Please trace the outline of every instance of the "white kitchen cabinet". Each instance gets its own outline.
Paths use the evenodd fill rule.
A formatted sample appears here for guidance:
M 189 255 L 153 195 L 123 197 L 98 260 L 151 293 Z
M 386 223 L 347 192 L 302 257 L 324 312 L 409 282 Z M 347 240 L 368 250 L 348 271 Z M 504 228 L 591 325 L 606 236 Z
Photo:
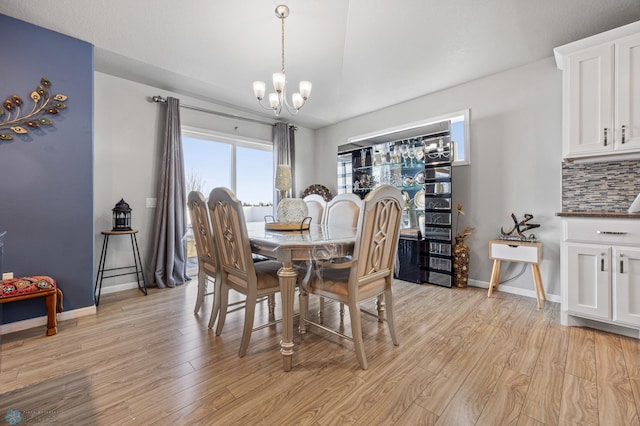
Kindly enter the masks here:
M 640 249 L 617 248 L 614 252 L 612 258 L 614 264 L 613 269 L 614 279 L 613 308 L 612 317 L 613 321 L 630 325 L 640 327 Z
M 568 265 L 568 272 L 567 295 L 568 299 L 567 312 L 596 319 L 607 320 L 611 319 L 611 287 L 610 260 L 611 248 L 592 245 L 576 244 L 566 244 L 566 254 Z
M 563 158 L 568 159 L 609 156 L 640 156 L 640 21 L 623 27 L 554 49 L 558 66 L 563 72 Z
M 563 323 L 568 324 L 571 317 L 583 318 L 613 325 L 636 329 L 640 329 L 640 219 L 631 219 L 563 218 L 563 240 L 561 249 L 562 265 L 562 303 Z

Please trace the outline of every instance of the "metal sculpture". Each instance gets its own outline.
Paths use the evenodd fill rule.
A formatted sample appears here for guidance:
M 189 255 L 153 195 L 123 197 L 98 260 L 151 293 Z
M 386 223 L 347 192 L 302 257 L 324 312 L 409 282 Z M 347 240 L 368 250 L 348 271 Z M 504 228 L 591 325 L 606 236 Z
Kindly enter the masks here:
M 14 134 L 27 134 L 29 128 L 36 129 L 43 125 L 52 125 L 53 121 L 48 118 L 40 116 L 44 114 L 55 115 L 68 106 L 64 103 L 68 96 L 61 94 L 56 94 L 52 96 L 50 90 L 51 83 L 48 79 L 43 77 L 40 81 L 40 84 L 29 96 L 33 103 L 31 110 L 24 113 L 20 110 L 24 103 L 21 97 L 16 94 L 9 96 L 0 106 L 0 141 L 4 141 L 13 140 L 13 134 L 2 132 L 10 130 Z
M 504 231 L 503 227 L 501 227 L 500 232 L 500 239 L 506 240 L 529 241 L 535 241 L 536 239 L 534 234 L 527 236 L 522 232 L 540 227 L 540 224 L 532 223 L 527 223 L 534 218 L 532 214 L 524 213 L 524 219 L 518 222 L 516 215 L 512 213 L 511 218 L 513 219 L 514 225 L 512 229 L 507 232 Z

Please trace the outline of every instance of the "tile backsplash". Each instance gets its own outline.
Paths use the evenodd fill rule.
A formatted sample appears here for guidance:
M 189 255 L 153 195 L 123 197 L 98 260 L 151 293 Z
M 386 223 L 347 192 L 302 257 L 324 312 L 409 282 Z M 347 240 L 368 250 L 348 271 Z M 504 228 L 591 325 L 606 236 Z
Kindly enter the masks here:
M 640 192 L 640 160 L 577 164 L 573 163 L 562 163 L 562 212 L 588 212 L 597 211 L 626 212 L 633 201 Z

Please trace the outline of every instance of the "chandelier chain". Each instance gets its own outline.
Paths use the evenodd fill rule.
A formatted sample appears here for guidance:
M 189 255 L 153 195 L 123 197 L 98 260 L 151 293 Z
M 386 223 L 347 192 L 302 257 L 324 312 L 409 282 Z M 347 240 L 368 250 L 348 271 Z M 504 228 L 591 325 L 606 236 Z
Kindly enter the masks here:
M 281 14 L 281 29 L 282 27 L 281 36 L 281 59 L 282 71 L 284 74 L 285 70 L 285 18 L 284 14 Z

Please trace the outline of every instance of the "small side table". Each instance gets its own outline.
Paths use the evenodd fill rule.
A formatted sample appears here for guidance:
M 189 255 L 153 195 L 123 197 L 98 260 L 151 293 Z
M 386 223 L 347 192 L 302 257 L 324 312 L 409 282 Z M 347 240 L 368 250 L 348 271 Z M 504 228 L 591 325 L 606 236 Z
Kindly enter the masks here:
M 136 229 L 126 231 L 101 231 L 104 237 L 101 255 L 99 263 L 94 292 L 95 303 L 98 307 L 101 291 L 102 283 L 103 279 L 127 275 L 135 274 L 139 290 L 147 296 L 147 289 L 146 282 L 144 278 L 143 267 L 139 251 L 136 235 L 139 231 Z M 128 266 L 105 269 L 105 265 L 108 248 L 109 236 L 129 235 L 131 239 L 131 243 L 134 261 L 134 265 Z M 129 269 L 135 267 L 135 271 L 126 272 L 105 276 L 103 273 L 118 270 Z
M 500 280 L 501 264 L 502 260 L 513 262 L 523 262 L 531 264 L 532 272 L 536 294 L 537 304 L 538 308 L 542 308 L 541 299 L 546 300 L 539 267 L 542 251 L 542 244 L 539 242 L 531 242 L 504 240 L 491 240 L 489 243 L 489 257 L 494 260 L 489 286 L 488 297 L 491 297 L 494 287 L 497 289 Z

